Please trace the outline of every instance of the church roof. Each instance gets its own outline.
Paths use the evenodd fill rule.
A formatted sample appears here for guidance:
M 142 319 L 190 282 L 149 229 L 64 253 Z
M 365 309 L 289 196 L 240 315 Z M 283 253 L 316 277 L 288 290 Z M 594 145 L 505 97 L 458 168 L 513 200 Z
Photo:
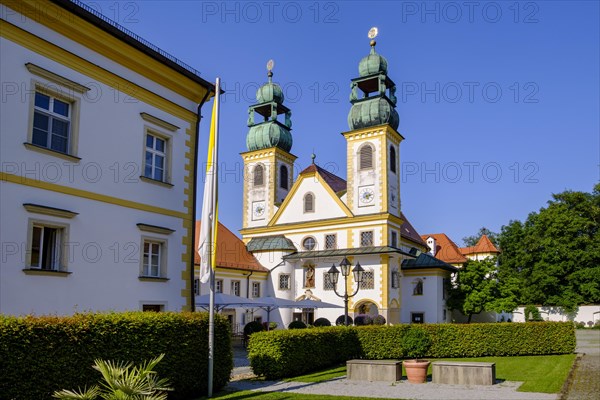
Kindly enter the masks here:
M 481 253 L 500 253 L 500 251 L 496 248 L 487 235 L 483 234 L 475 246 L 460 248 L 461 253 L 464 255 L 476 254 Z
M 402 261 L 401 270 L 417 270 L 423 268 L 438 268 L 452 272 L 455 272 L 459 269 L 441 260 L 426 253 L 421 253 L 419 256 L 413 259 L 406 259 Z
M 331 188 L 335 193 L 337 193 L 345 191 L 347 187 L 347 182 L 343 179 L 332 173 L 320 167 L 313 163 L 308 167 L 303 170 L 300 174 L 314 173 L 314 172 L 318 173 Z
M 318 250 L 298 252 L 283 256 L 284 260 L 309 259 L 343 256 L 370 255 L 371 254 L 397 253 L 410 256 L 410 254 L 403 251 L 401 249 L 389 246 L 371 246 L 369 247 L 363 247 L 343 249 Z
M 217 234 L 217 254 L 216 261 L 217 267 L 223 268 L 261 272 L 268 272 L 269 270 L 261 265 L 255 257 L 246 249 L 246 245 L 232 232 L 219 222 Z M 195 244 L 196 249 L 199 247 L 199 237 L 201 225 L 201 221 L 196 221 Z M 195 264 L 200 264 L 200 254 L 196 251 L 194 259 Z
M 422 246 L 427 247 L 427 245 L 415 229 L 408 220 L 402 211 L 400 216 L 403 221 L 401 228 L 401 235 L 402 237 Z
M 436 243 L 436 249 L 432 249 L 434 253 L 435 257 L 447 263 L 456 264 L 461 263 L 465 263 L 467 260 L 461 252 L 459 248 L 446 234 L 442 233 L 438 233 L 436 234 L 431 234 L 421 235 L 421 238 L 426 241 L 428 237 L 434 238 Z
M 246 246 L 247 250 L 251 252 L 265 250 L 291 250 L 295 251 L 297 250 L 292 241 L 288 239 L 283 235 L 273 235 L 269 236 L 252 238 Z

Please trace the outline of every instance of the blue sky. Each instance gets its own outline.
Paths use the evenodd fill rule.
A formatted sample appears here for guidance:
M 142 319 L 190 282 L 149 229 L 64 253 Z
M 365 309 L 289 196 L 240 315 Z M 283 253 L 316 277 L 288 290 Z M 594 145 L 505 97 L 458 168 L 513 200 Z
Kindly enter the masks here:
M 209 82 L 220 76 L 227 94 L 221 99 L 221 167 L 229 171 L 220 182 L 220 220 L 235 232 L 241 228 L 242 186 L 242 165 L 239 153 L 245 151 L 247 107 L 255 102 L 255 89 L 266 80 L 266 62 L 275 59 L 274 80 L 283 87 L 287 106 L 293 110 L 293 148 L 300 171 L 309 164 L 313 148 L 320 165 L 345 178 L 345 141 L 340 133 L 348 130 L 350 79 L 358 76 L 358 61 L 369 53 L 368 28 L 378 26 L 377 51 L 388 59 L 388 73 L 397 85 L 400 132 L 405 138 L 400 151 L 402 209 L 420 234 L 445 232 L 461 246 L 463 237 L 475 233 L 483 225 L 496 232 L 512 219 L 524 220 L 530 212 L 539 210 L 553 194 L 567 189 L 590 191 L 599 178 L 600 150 L 599 58 L 600 14 L 598 1 L 476 1 L 472 2 L 372 1 L 227 1 L 87 1 L 89 5 L 200 71 Z M 211 103 L 203 109 L 200 163 L 205 157 Z

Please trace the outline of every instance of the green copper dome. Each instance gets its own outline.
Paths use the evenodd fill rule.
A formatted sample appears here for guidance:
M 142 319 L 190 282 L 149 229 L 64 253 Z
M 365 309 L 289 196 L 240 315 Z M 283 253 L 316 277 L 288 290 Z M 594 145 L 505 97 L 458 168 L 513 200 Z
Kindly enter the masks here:
M 275 102 L 279 104 L 282 104 L 284 100 L 284 97 L 282 89 L 279 85 L 272 82 L 272 72 L 269 71 L 269 77 L 268 82 L 263 85 L 257 90 L 256 95 L 256 99 L 258 104 L 269 102 Z
M 361 77 L 379 73 L 387 74 L 387 60 L 382 56 L 375 52 L 374 45 L 371 48 L 370 54 L 362 59 L 359 64 L 359 74 Z
M 362 128 L 384 124 L 389 124 L 393 129 L 397 130 L 399 123 L 399 116 L 393 105 L 386 97 L 375 97 L 366 100 L 354 103 L 348 115 L 348 123 L 350 130 L 360 129 Z
M 247 136 L 247 147 L 249 151 L 259 150 L 272 147 L 276 147 L 289 152 L 292 146 L 292 136 L 289 130 L 275 121 L 269 121 L 267 122 L 251 126 Z

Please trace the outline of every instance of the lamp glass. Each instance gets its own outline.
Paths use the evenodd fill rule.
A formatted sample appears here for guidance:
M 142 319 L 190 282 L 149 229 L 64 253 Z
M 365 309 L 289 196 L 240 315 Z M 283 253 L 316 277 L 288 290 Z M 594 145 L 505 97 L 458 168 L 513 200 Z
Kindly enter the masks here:
M 339 275 L 339 271 L 334 264 L 328 271 L 329 278 L 333 285 L 336 286 L 338 282 Z
M 340 267 L 342 271 L 342 275 L 345 277 L 349 276 L 351 264 L 345 256 L 344 258 L 340 263 Z
M 354 269 L 353 268 L 354 279 L 357 283 L 361 283 L 363 278 L 364 269 L 361 266 L 359 262 L 357 262 L 357 263 Z

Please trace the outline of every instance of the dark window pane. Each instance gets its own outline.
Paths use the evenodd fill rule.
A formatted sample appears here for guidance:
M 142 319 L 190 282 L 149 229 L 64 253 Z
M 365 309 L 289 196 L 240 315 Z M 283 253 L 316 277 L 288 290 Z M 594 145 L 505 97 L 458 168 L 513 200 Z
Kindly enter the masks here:
M 52 120 L 52 133 L 56 135 L 63 136 L 61 137 L 67 138 L 68 136 L 69 123 L 66 121 L 64 121 L 54 118 Z
M 58 114 L 68 117 L 69 113 L 69 104 L 65 102 L 55 99 L 54 98 L 54 102 L 53 111 Z
M 163 152 L 164 152 L 165 142 L 163 139 L 156 138 L 156 150 Z
M 154 178 L 156 180 L 163 181 L 163 170 L 157 168 L 155 169 Z
M 33 131 L 32 139 L 32 143 L 37 145 L 39 146 L 46 147 L 48 146 L 47 141 L 48 135 L 46 131 L 39 130 L 34 128 Z
M 164 157 L 160 156 L 156 155 L 158 156 L 155 156 L 155 165 L 157 168 L 164 169 Z
M 51 149 L 54 150 L 65 153 L 67 153 L 67 139 L 60 136 L 54 135 L 52 135 Z
M 30 265 L 32 266 L 39 267 L 40 257 L 42 229 L 41 227 L 33 227 L 32 241 L 31 246 L 31 261 Z
M 149 135 L 147 135 L 146 140 L 146 146 L 150 148 L 153 148 L 153 143 L 154 139 L 153 136 Z
M 35 111 L 34 116 L 34 128 L 37 128 L 43 130 L 48 130 L 49 122 L 49 117 L 41 113 Z
M 36 92 L 35 97 L 35 106 L 49 110 L 50 97 L 46 95 Z

